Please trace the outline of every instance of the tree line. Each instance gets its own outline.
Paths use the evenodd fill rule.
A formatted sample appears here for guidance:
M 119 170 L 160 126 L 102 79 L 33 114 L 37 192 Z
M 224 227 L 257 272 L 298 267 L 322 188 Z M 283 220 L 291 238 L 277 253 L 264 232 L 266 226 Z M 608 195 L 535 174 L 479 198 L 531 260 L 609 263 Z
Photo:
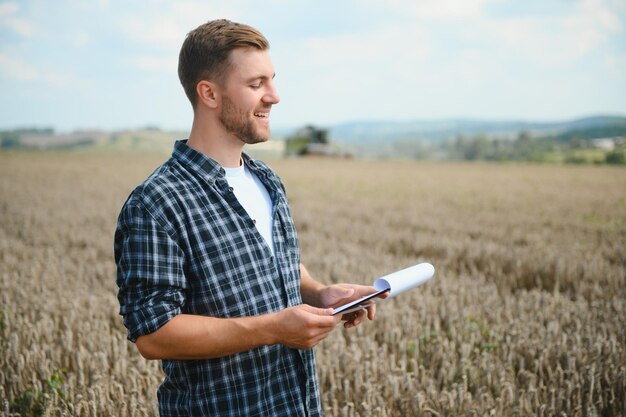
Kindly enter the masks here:
M 608 149 L 599 147 L 595 139 L 587 137 L 581 133 L 569 132 L 548 136 L 534 137 L 527 132 L 520 132 L 515 139 L 489 138 L 485 135 L 479 135 L 472 137 L 458 136 L 455 140 L 444 143 L 441 147 L 448 159 L 459 160 L 510 161 L 549 162 L 560 162 L 580 164 L 589 163 L 626 164 L 625 151 L 626 136 L 603 136 L 613 144 Z

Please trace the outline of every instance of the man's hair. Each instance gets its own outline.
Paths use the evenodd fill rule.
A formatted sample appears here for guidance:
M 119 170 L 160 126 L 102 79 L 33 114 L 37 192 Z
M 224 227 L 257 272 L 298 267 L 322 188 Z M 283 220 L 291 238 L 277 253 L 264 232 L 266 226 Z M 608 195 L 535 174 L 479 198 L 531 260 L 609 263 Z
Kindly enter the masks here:
M 178 73 L 180 81 L 194 109 L 198 98 L 196 88 L 199 81 L 204 80 L 211 80 L 221 86 L 230 67 L 230 54 L 232 50 L 242 47 L 263 50 L 269 49 L 269 42 L 259 31 L 247 25 L 234 22 L 224 19 L 220 19 L 207 22 L 188 33 L 179 53 Z

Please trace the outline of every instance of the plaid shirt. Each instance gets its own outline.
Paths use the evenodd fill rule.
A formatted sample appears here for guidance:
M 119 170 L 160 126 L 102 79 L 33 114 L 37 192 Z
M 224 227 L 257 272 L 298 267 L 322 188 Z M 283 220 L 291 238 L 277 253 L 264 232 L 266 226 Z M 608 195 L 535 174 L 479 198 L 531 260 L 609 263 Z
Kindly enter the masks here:
M 276 174 L 263 163 L 244 155 L 244 162 L 266 187 L 273 203 L 273 233 L 276 258 L 244 209 L 239 203 L 226 181 L 223 168 L 215 161 L 187 146 L 185 141 L 177 141 L 171 158 L 132 192 L 121 211 L 115 236 L 115 256 L 118 269 L 117 280 L 120 311 L 131 341 L 157 330 L 175 316 L 182 313 L 225 318 L 259 315 L 279 311 L 287 307 L 301 304 L 298 240 L 283 186 Z M 165 379 L 157 391 L 161 416 L 321 416 L 321 410 L 313 350 L 295 350 L 276 343 L 216 359 L 200 360 L 162 360 Z

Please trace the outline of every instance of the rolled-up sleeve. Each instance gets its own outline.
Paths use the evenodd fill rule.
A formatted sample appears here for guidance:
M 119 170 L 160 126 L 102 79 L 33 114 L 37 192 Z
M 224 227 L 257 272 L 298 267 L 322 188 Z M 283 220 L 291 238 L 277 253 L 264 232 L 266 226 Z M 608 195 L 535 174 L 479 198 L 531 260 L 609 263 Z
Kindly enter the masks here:
M 120 311 L 125 326 L 128 330 L 128 339 L 134 342 L 141 336 L 156 331 L 174 317 L 182 312 L 185 301 L 188 285 L 184 272 L 184 256 L 181 248 L 164 227 L 158 223 L 149 211 L 139 203 L 130 204 L 126 203 L 120 214 L 116 231 L 114 247 L 117 270 L 118 299 L 120 304 Z

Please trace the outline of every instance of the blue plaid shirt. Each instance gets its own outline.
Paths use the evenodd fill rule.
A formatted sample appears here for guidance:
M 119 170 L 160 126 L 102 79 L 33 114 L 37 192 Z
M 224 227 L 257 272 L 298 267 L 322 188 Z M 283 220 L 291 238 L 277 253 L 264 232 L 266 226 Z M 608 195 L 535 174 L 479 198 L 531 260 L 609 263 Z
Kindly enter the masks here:
M 121 211 L 115 236 L 115 253 L 120 311 L 131 341 L 156 330 L 180 313 L 226 318 L 259 315 L 278 311 L 302 303 L 300 291 L 300 260 L 298 240 L 283 186 L 276 174 L 263 163 L 244 155 L 244 162 L 266 187 L 273 203 L 273 232 L 276 258 L 245 210 L 239 203 L 226 181 L 223 168 L 215 161 L 187 146 L 185 141 L 177 141 L 171 158 L 132 192 Z M 165 378 L 158 391 L 160 416 L 318 416 L 322 415 L 313 350 L 293 350 L 277 343 L 216 359 L 200 360 L 162 360 Z

